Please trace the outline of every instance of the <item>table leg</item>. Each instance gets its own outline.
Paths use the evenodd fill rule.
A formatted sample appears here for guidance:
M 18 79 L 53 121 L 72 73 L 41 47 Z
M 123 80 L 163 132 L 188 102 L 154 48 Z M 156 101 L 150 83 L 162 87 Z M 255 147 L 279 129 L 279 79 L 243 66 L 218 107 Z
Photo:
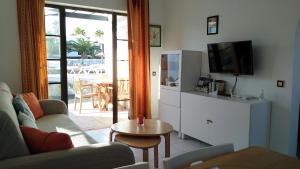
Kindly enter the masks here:
M 170 157 L 170 133 L 164 135 L 165 139 L 165 157 Z
M 111 129 L 110 134 L 109 141 L 112 142 L 112 139 L 114 131 L 112 130 Z
M 101 89 L 99 86 L 98 91 L 98 106 L 100 111 L 102 111 L 101 102 Z
M 148 162 L 149 160 L 148 153 L 148 149 L 146 148 L 144 149 L 143 150 L 143 162 Z
M 157 144 L 154 148 L 154 167 L 157 168 L 158 168 L 158 146 Z

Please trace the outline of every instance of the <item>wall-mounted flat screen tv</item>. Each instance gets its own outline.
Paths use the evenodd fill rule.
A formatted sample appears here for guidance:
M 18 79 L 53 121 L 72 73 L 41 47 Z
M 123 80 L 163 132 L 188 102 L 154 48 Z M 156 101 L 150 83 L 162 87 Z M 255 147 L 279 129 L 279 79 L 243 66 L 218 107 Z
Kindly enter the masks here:
M 236 42 L 232 42 L 212 43 L 207 45 L 208 49 L 209 67 L 211 73 L 228 73 L 238 75 L 253 75 L 253 58 L 252 41 L 240 41 Z

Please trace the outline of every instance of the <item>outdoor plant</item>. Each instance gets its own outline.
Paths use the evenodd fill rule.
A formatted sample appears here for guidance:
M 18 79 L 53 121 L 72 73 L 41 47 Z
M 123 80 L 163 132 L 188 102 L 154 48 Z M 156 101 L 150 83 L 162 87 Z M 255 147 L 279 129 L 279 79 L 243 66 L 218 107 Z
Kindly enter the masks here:
M 96 57 L 97 53 L 99 53 L 100 52 L 96 43 L 98 43 L 90 40 L 90 37 L 87 36 L 85 30 L 79 27 L 77 27 L 72 35 L 76 37 L 76 39 L 74 40 L 67 41 L 67 52 L 78 52 L 78 54 L 80 54 L 82 58 L 86 58 L 91 57 L 93 58 Z M 95 37 L 100 38 L 104 35 L 104 32 L 101 30 L 97 30 L 95 33 Z

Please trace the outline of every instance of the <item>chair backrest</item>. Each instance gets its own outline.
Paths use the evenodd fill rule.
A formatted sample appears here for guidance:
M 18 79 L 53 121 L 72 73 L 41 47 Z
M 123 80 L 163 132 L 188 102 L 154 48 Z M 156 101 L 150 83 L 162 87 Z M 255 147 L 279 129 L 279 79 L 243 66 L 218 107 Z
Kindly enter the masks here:
M 74 77 L 73 80 L 73 89 L 75 94 L 81 94 L 82 90 L 81 92 L 81 82 L 79 77 Z
M 149 169 L 149 163 L 147 162 L 139 162 L 141 163 L 137 163 L 132 165 L 124 166 L 116 168 L 114 169 Z
M 169 158 L 165 158 L 163 162 L 164 164 L 164 169 L 181 169 L 187 167 L 188 167 L 193 163 L 199 161 L 205 161 L 212 158 L 229 153 L 233 152 L 234 150 L 233 145 L 231 144 L 225 144 L 223 145 L 213 146 L 189 152 L 173 157 Z

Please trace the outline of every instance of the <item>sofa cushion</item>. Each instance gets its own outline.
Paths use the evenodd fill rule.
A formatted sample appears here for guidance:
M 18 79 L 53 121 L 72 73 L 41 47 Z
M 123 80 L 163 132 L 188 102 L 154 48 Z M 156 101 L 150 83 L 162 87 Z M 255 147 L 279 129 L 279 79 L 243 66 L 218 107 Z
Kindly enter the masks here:
M 20 112 L 24 113 L 33 120 L 35 121 L 35 118 L 32 112 L 27 104 L 21 95 L 18 95 L 14 97 L 13 100 L 13 105 L 15 109 L 15 110 L 18 114 Z
M 28 149 L 21 133 L 19 127 L 19 125 L 16 113 L 12 104 L 12 96 L 10 91 L 8 87 L 5 83 L 1 82 L 0 83 L 0 143 L 1 147 L 6 147 L 4 148 L 0 148 L 0 160 L 3 159 L 15 157 L 20 156 L 28 155 L 29 153 Z
M 37 128 L 37 126 L 34 119 L 33 119 L 26 114 L 20 111 L 18 115 L 18 118 L 20 125 L 27 126 L 25 127 Z
M 35 118 L 36 119 L 41 118 L 44 114 L 43 110 L 40 105 L 39 102 L 38 98 L 36 97 L 34 93 L 30 92 L 31 93 L 23 93 L 22 96 L 25 101 L 32 112 Z
M 24 138 L 29 148 L 31 153 L 34 154 L 48 152 L 60 150 L 64 150 L 69 149 L 74 147 L 70 138 L 70 136 L 64 133 L 53 132 L 47 133 L 49 132 L 44 132 L 38 129 L 22 126 L 20 128 Z
M 75 147 L 77 147 L 96 143 L 96 141 L 94 140 L 80 129 L 67 115 L 63 114 L 52 114 L 54 115 L 50 115 L 44 116 L 36 121 L 38 128 L 44 131 L 51 132 L 57 132 L 66 133 L 70 136 L 73 143 Z

